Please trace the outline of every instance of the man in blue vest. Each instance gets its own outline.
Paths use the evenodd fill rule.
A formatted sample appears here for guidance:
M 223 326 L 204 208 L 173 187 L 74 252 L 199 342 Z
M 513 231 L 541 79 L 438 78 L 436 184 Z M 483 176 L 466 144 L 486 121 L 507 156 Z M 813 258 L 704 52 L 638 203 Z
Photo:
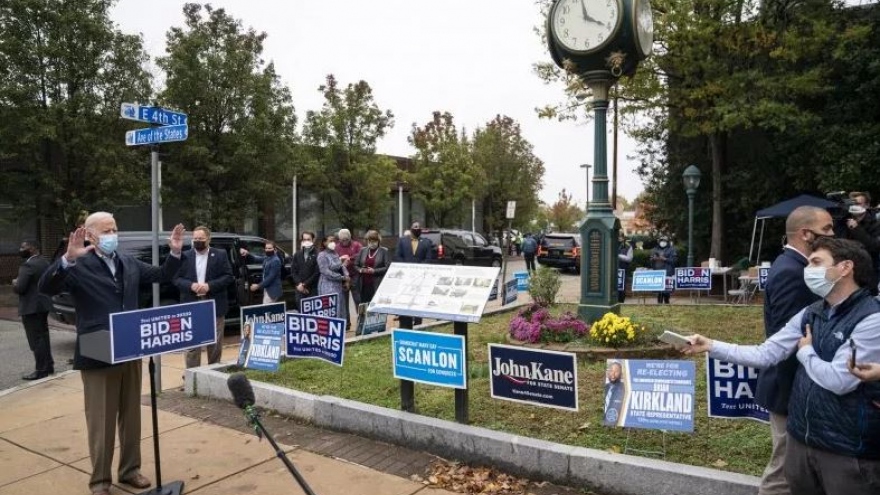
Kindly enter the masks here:
M 880 362 L 880 301 L 876 300 L 877 281 L 871 258 L 861 244 L 850 240 L 821 237 L 813 241 L 808 267 L 804 269 L 804 281 L 811 291 L 823 299 L 803 309 L 780 330 L 758 346 L 741 346 L 712 340 L 698 334 L 689 337 L 691 344 L 683 350 L 687 354 L 708 351 L 711 357 L 738 364 L 762 368 L 777 364 L 794 354 L 798 361 L 789 403 L 787 425 L 788 438 L 784 469 L 791 493 L 801 495 L 875 495 L 880 491 L 880 388 L 879 382 L 862 382 L 848 370 L 848 364 L 854 351 L 865 362 Z

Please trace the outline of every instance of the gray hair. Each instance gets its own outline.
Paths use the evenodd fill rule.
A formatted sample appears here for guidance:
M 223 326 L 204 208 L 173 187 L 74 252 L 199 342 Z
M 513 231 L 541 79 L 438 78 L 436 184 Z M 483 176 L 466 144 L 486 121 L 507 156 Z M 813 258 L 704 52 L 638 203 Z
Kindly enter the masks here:
M 348 229 L 342 228 L 344 229 L 340 229 L 337 236 L 341 239 L 348 239 L 350 240 L 352 238 L 351 233 Z
M 96 224 L 105 220 L 114 218 L 112 214 L 107 212 L 100 211 L 90 214 L 85 220 L 83 225 L 87 230 L 91 231 Z

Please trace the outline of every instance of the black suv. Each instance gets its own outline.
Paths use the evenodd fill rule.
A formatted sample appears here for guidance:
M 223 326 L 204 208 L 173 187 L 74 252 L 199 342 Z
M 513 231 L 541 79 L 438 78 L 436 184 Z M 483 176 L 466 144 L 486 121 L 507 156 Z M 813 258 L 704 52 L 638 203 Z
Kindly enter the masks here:
M 252 292 L 248 289 L 250 284 L 260 282 L 262 278 L 262 265 L 258 263 L 247 263 L 247 259 L 239 254 L 241 247 L 255 254 L 262 254 L 267 239 L 254 236 L 212 232 L 210 246 L 225 250 L 230 261 L 235 281 L 228 289 L 229 310 L 226 316 L 226 327 L 233 327 L 239 324 L 241 306 L 262 304 L 262 291 Z M 119 232 L 118 252 L 132 255 L 146 263 L 152 263 L 152 232 Z M 76 315 L 70 296 L 64 292 L 53 297 L 52 315 L 56 320 L 70 324 L 75 324 Z M 162 306 L 179 303 L 179 291 L 172 283 L 162 283 L 160 287 L 160 302 Z M 286 277 L 283 283 L 284 299 L 290 309 L 295 303 L 295 290 L 290 279 Z M 164 261 L 170 251 L 167 242 L 170 232 L 159 232 L 159 249 L 160 263 Z M 152 308 L 152 289 L 148 286 L 140 290 L 140 308 Z M 291 258 L 276 244 L 276 250 L 285 262 L 285 273 L 289 273 Z M 191 249 L 191 232 L 186 232 L 184 240 L 184 251 Z M 55 252 L 53 260 L 63 255 L 67 246 L 63 244 Z
M 541 240 L 536 258 L 536 260 L 539 264 L 550 267 L 564 269 L 572 269 L 579 274 L 581 262 L 581 235 L 578 233 L 551 233 L 545 235 Z
M 439 229 L 435 230 L 423 230 L 421 236 L 431 240 L 434 246 L 431 263 L 442 264 L 451 264 L 475 266 L 488 266 L 501 267 L 502 253 L 499 247 L 491 245 L 483 236 L 478 233 L 470 231 L 453 229 Z

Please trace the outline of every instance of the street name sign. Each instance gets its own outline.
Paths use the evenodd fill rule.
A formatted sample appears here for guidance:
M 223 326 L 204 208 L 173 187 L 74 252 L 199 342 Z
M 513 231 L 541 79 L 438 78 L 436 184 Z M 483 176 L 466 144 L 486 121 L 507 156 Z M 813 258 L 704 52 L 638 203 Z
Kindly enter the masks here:
M 165 126 L 176 125 L 188 125 L 188 115 L 181 113 L 172 111 L 164 108 L 151 106 L 143 106 L 133 103 L 121 103 L 120 116 L 125 119 Z
M 159 127 L 140 129 L 126 132 L 125 143 L 129 146 L 184 141 L 188 138 L 188 125 L 171 125 Z

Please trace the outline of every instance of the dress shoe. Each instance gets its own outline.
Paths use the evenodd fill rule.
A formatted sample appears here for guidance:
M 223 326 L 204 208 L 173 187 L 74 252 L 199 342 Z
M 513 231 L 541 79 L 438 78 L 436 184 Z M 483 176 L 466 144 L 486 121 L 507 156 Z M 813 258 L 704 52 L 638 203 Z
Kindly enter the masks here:
M 136 474 L 136 475 L 120 480 L 122 484 L 123 483 L 139 489 L 151 487 L 151 482 L 148 478 L 141 474 Z
M 22 376 L 23 381 L 24 380 L 36 380 L 44 378 L 50 375 L 48 374 L 50 373 L 46 372 L 35 371 L 27 375 Z

